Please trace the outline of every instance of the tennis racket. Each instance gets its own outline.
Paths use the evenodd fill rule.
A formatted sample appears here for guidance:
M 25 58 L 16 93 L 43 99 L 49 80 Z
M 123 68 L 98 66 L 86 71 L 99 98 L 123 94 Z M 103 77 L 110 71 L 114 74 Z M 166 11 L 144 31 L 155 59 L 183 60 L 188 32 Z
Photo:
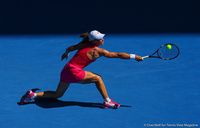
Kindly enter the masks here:
M 159 47 L 153 54 L 141 57 L 144 59 L 147 58 L 159 58 L 165 60 L 171 60 L 176 58 L 176 56 L 177 58 L 180 52 L 179 48 L 175 44 L 169 43 L 167 44 L 165 44 Z

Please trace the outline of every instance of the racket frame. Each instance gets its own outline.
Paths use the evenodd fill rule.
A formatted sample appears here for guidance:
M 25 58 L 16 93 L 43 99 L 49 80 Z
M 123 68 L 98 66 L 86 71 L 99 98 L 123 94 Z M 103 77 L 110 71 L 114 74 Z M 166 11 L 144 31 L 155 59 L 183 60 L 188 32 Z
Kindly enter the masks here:
M 178 47 L 179 46 L 174 45 L 176 44 L 169 43 L 167 44 L 165 44 L 159 47 L 153 54 L 141 57 L 144 59 L 147 58 L 159 58 L 165 60 L 170 60 L 174 59 L 179 55 L 180 51 Z M 159 55 L 158 51 L 160 51 L 158 50 L 165 46 L 167 45 L 171 45 L 175 46 L 178 50 L 178 53 L 175 57 L 171 58 L 166 59 L 168 58 L 163 58 Z M 153 56 L 153 55 L 157 53 L 157 56 Z

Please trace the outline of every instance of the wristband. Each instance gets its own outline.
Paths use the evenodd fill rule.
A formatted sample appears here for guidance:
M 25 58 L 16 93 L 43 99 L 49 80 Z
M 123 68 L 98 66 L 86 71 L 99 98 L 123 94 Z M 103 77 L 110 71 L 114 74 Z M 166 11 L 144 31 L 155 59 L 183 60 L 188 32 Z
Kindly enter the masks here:
M 135 54 L 130 54 L 130 59 L 135 59 Z

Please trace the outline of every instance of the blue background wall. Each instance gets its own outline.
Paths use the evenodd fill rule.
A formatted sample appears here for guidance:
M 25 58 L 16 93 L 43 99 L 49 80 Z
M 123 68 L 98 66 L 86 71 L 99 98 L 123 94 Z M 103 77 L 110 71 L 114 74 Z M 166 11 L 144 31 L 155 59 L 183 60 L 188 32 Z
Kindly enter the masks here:
M 102 0 L 100 1 L 94 0 L 36 0 L 0 0 L 0 34 L 51 34 L 80 33 L 94 29 L 97 29 L 105 33 L 154 33 L 177 32 L 199 32 L 200 28 L 200 18 L 199 20 L 200 11 L 199 4 L 200 6 L 200 1 L 196 0 L 126 0 Z

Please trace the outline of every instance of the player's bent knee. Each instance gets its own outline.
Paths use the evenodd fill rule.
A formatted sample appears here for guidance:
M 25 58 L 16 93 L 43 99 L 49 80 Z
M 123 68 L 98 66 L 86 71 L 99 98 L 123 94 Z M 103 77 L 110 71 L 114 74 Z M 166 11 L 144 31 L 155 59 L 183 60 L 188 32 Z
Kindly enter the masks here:
M 102 77 L 100 75 L 96 75 L 95 80 L 96 78 L 96 82 L 98 82 L 102 81 Z

